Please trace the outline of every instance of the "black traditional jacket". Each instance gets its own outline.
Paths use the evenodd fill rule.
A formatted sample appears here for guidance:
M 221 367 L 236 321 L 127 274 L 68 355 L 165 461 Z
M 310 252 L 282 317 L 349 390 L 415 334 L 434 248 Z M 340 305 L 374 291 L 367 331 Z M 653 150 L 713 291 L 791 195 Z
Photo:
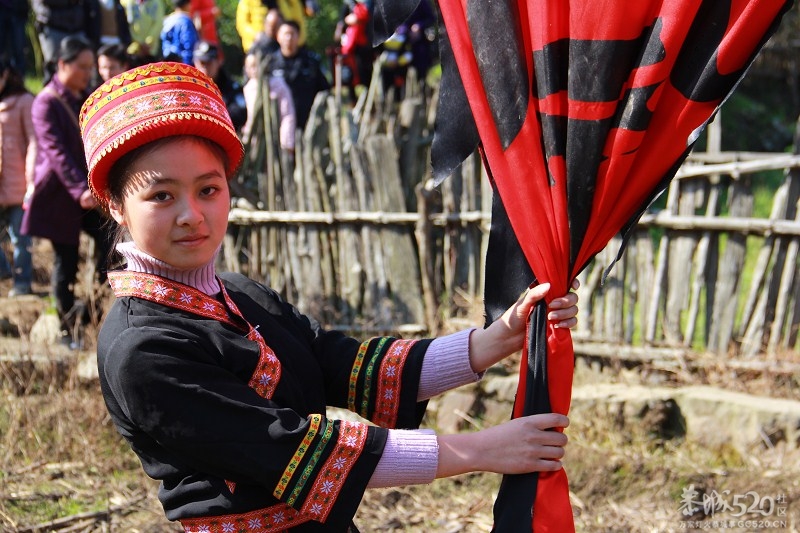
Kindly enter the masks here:
M 228 273 L 222 277 L 223 293 L 218 299 L 166 278 L 131 272 L 111 272 L 108 277 L 118 297 L 105 320 L 98 341 L 98 361 L 102 391 L 112 419 L 139 458 L 148 475 L 161 481 L 159 496 L 169 520 L 180 520 L 186 531 L 212 533 L 294 531 L 347 531 L 367 484 L 382 453 L 389 428 L 417 428 L 427 403 L 416 401 L 422 361 L 430 341 L 377 338 L 361 343 L 336 331 L 327 331 L 286 303 L 274 291 L 243 276 Z M 349 408 L 377 425 L 333 420 L 325 416 L 327 405 Z

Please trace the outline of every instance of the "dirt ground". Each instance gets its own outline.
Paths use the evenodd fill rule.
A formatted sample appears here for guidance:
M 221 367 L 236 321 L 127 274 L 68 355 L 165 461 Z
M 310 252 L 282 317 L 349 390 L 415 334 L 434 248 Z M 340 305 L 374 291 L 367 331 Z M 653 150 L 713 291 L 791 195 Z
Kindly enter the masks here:
M 646 532 L 694 529 L 742 531 L 800 531 L 800 452 L 796 445 L 759 443 L 746 452 L 723 445 L 710 450 L 680 439 L 660 440 L 642 431 L 620 431 L 614 420 L 610 418 L 574 419 L 567 433 L 571 440 L 565 460 L 577 530 L 589 532 Z M 137 459 L 116 432 L 105 411 L 97 382 L 78 380 L 74 365 L 58 366 L 35 375 L 36 384 L 22 391 L 8 384 L 20 377 L 14 367 L 2 365 L 0 415 L 0 532 L 17 533 L 39 531 L 80 532 L 174 532 L 182 529 L 166 521 L 157 498 L 157 484 L 144 475 Z M 414 487 L 369 491 L 355 519 L 360 531 L 459 532 L 490 532 L 493 504 L 501 477 L 490 474 L 474 474 Z M 37 273 L 37 294 L 26 313 L 21 305 L 17 315 L 23 324 L 9 324 L 2 332 L 6 340 L 34 349 L 18 339 L 28 336 L 33 319 L 48 308 L 46 266 Z M 777 382 L 761 376 L 746 387 L 749 392 L 800 399 L 796 379 Z M 744 514 L 732 508 L 705 515 L 700 507 L 684 515 L 686 497 L 693 490 L 711 508 L 721 500 L 743 504 Z M 713 375 L 682 375 L 682 384 L 702 383 L 727 384 L 723 371 Z M 0 314 L 19 304 L 0 298 Z M 619 380 L 631 380 L 631 370 L 619 370 Z M 741 380 L 727 380 L 731 387 L 742 390 Z M 5 295 L 10 285 L 0 282 L 0 295 Z

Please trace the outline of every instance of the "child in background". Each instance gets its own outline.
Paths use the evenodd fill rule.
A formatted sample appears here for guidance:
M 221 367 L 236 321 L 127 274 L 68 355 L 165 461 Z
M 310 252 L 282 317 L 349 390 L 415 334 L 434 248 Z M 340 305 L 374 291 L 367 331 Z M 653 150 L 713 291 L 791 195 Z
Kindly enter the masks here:
M 13 286 L 9 293 L 10 297 L 31 294 L 32 271 L 31 238 L 20 233 L 26 192 L 33 189 L 37 144 L 31 113 L 34 96 L 25 89 L 22 77 L 17 69 L 4 59 L 0 57 L 0 219 L 7 229 L 13 248 L 13 261 L 10 265 L 5 253 L 0 249 L 0 278 L 13 277 Z
M 97 351 L 101 388 L 112 420 L 139 457 L 147 474 L 161 481 L 159 496 L 168 519 L 180 521 L 186 533 L 241 531 L 348 531 L 365 489 L 412 484 L 473 471 L 512 473 L 560 470 L 567 437 L 556 429 L 568 426 L 567 416 L 551 413 L 523 417 L 473 433 L 441 435 L 419 428 L 428 399 L 449 389 L 478 380 L 487 368 L 521 349 L 526 333 L 526 318 L 533 305 L 547 294 L 550 285 L 535 286 L 488 329 L 470 329 L 438 339 L 407 340 L 385 337 L 360 342 L 336 331 L 328 331 L 283 300 L 275 291 L 240 274 L 218 274 L 214 265 L 228 226 L 230 199 L 228 183 L 243 158 L 243 148 L 214 83 L 196 68 L 174 63 L 158 63 L 135 69 L 98 88 L 81 109 L 81 125 L 88 163 L 90 188 L 125 233 L 125 241 L 116 247 L 128 263 L 124 270 L 108 273 L 116 297 L 99 334 Z M 575 326 L 577 295 L 569 294 L 551 301 L 548 317 L 557 328 Z M 326 405 L 349 408 L 375 424 L 329 419 Z
M 264 68 L 264 78 L 258 78 L 258 55 L 250 52 L 245 58 L 244 66 L 245 76 L 247 80 L 243 88 L 244 96 L 247 108 L 247 121 L 243 129 L 243 138 L 250 134 L 252 124 L 255 119 L 255 107 L 258 88 L 258 84 L 266 79 L 268 86 L 270 99 L 277 101 L 280 118 L 279 136 L 281 149 L 294 153 L 295 143 L 296 115 L 290 88 L 282 77 L 268 75 L 269 68 Z
M 199 40 L 210 42 L 216 45 L 220 44 L 217 30 L 216 21 L 221 12 L 215 0 L 190 0 L 190 14 L 193 20 L 198 33 Z
M 193 52 L 199 37 L 189 12 L 190 0 L 171 0 L 175 10 L 164 19 L 163 28 L 161 34 L 161 46 L 163 57 L 171 61 L 179 61 L 191 65 L 193 61 Z
M 104 82 L 130 68 L 130 58 L 125 47 L 120 44 L 113 44 L 101 46 L 97 53 L 97 66 L 98 74 L 102 82 Z

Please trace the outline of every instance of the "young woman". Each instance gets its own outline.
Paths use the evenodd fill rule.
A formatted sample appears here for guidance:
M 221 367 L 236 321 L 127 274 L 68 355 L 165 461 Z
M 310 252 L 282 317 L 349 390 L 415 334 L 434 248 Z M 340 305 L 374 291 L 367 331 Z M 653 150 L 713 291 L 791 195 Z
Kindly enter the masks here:
M 418 429 L 428 398 L 459 385 L 476 381 L 488 367 L 521 348 L 525 334 L 525 319 L 532 305 L 547 294 L 547 284 L 532 289 L 488 329 L 472 329 L 437 339 L 407 340 L 384 337 L 361 342 L 324 328 L 281 299 L 273 290 L 238 274 L 216 274 L 214 263 L 226 231 L 230 199 L 227 182 L 242 158 L 242 148 L 215 85 L 195 68 L 175 63 L 160 63 L 133 69 L 104 84 L 86 101 L 81 116 L 91 189 L 128 236 L 117 248 L 127 261 L 126 269 L 108 273 L 117 299 L 105 319 L 98 341 L 98 362 L 102 390 L 111 417 L 151 477 L 162 481 L 159 496 L 169 520 L 179 520 L 187 532 L 347 531 L 366 488 L 430 482 L 435 478 L 481 470 L 502 473 L 560 470 L 567 437 L 553 429 L 567 427 L 567 417 L 553 413 L 521 418 L 473 434 L 439 435 Z M 570 294 L 553 300 L 549 317 L 560 327 L 574 327 L 577 297 Z M 326 405 L 345 407 L 374 422 L 370 424 L 326 418 Z
M 7 229 L 13 248 L 13 261 L 10 265 L 5 254 L 0 250 L 0 276 L 12 276 L 13 286 L 9 296 L 17 296 L 31 293 L 32 270 L 31 238 L 20 233 L 23 212 L 23 204 L 27 190 L 33 187 L 34 177 L 33 173 L 36 155 L 36 140 L 31 117 L 31 110 L 34 96 L 25 89 L 23 80 L 18 70 L 7 61 L 0 57 L 0 140 L 0 218 Z
M 52 277 L 52 289 L 63 330 L 62 342 L 71 346 L 76 326 L 83 318 L 85 308 L 76 302 L 73 287 L 78 271 L 80 234 L 82 229 L 94 239 L 96 268 L 103 283 L 110 246 L 110 234 L 105 220 L 87 186 L 87 169 L 78 120 L 79 109 L 88 95 L 87 90 L 95 69 L 95 57 L 92 46 L 87 40 L 79 37 L 66 37 L 61 43 L 57 54 L 56 69 L 52 79 L 35 98 L 32 108 L 32 118 L 38 146 L 34 180 L 34 190 L 23 219 L 22 230 L 23 234 L 49 239 L 54 250 L 55 260 Z

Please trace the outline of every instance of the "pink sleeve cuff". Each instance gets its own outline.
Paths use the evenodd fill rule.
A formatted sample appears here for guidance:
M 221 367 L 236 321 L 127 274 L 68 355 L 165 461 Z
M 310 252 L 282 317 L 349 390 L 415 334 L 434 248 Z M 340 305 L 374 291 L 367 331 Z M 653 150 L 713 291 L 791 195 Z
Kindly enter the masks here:
M 382 455 L 368 484 L 368 488 L 378 488 L 418 484 L 426 484 L 432 482 L 435 478 L 438 465 L 438 440 L 436 434 L 431 430 L 389 430 L 387 441 Z
M 460 386 L 479 381 L 483 374 L 474 373 L 469 362 L 469 338 L 475 327 L 449 335 L 437 338 L 432 341 L 427 350 L 423 361 L 417 399 L 423 401 Z

